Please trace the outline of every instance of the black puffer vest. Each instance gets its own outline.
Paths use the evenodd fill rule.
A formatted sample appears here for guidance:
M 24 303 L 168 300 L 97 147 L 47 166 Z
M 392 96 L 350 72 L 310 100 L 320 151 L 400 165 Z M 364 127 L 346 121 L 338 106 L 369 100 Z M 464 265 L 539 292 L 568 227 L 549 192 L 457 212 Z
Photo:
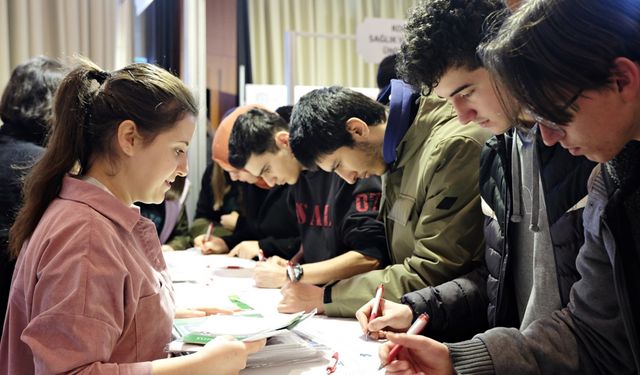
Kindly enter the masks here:
M 512 263 L 509 256 L 511 231 L 510 218 L 512 208 L 511 175 L 510 159 L 513 130 L 508 133 L 491 138 L 482 151 L 480 177 L 480 193 L 483 200 L 483 210 L 493 211 L 493 218 L 487 218 L 484 229 L 486 244 L 485 260 L 488 269 L 487 290 L 489 303 L 487 313 L 489 327 L 502 326 L 519 327 L 519 319 L 513 286 Z M 575 259 L 584 239 L 582 220 L 582 208 L 576 208 L 587 194 L 587 179 L 596 164 L 582 157 L 574 157 L 558 144 L 547 148 L 539 138 L 536 146 L 549 223 L 551 240 L 553 244 L 560 296 L 563 307 L 568 303 L 570 287 L 580 278 L 575 266 Z

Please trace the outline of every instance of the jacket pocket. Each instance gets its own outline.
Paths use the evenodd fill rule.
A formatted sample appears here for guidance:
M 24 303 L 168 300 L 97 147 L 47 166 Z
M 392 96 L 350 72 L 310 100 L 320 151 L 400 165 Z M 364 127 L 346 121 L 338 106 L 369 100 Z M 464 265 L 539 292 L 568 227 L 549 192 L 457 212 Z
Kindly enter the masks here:
M 145 361 L 160 358 L 164 356 L 164 345 L 170 341 L 171 337 L 173 314 L 173 308 L 170 293 L 167 289 L 167 285 L 162 281 L 160 281 L 160 288 L 156 293 L 140 298 L 134 318 L 137 356 L 139 361 Z
M 394 203 L 392 207 L 387 216 L 387 218 L 392 220 L 399 225 L 406 226 L 410 219 L 414 208 L 415 202 L 415 198 L 404 194 L 400 194 Z

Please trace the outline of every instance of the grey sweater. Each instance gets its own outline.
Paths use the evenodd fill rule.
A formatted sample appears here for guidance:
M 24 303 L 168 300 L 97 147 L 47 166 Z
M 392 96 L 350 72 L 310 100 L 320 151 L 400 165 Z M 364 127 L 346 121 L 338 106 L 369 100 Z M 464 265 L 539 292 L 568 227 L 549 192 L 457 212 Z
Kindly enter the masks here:
M 549 317 L 537 320 L 522 331 L 512 328 L 495 328 L 464 342 L 453 344 L 448 344 L 455 369 L 460 374 L 628 374 L 638 373 L 638 340 L 634 325 L 636 319 L 631 312 L 630 301 L 638 290 L 629 290 L 627 282 L 622 276 L 621 254 L 639 248 L 630 234 L 618 231 L 617 239 L 604 215 L 606 208 L 608 217 L 615 216 L 626 218 L 630 216 L 639 216 L 640 212 L 629 213 L 619 206 L 608 206 L 614 189 L 606 183 L 601 168 L 595 169 L 589 185 L 589 200 L 584 212 L 585 242 L 579 253 L 576 263 L 582 278 L 573 286 L 568 307 L 555 312 Z M 622 153 L 639 153 L 637 145 L 630 151 L 628 146 Z M 624 249 L 616 247 L 616 242 L 625 245 Z

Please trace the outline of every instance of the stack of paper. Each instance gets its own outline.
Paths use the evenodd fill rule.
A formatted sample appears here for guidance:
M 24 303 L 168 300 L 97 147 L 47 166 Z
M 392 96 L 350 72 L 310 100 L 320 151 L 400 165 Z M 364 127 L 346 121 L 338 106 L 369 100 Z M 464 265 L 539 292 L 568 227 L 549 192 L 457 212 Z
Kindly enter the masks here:
M 295 314 L 276 314 L 265 316 L 249 311 L 243 314 L 231 315 L 215 315 L 199 318 L 174 319 L 174 333 L 178 338 L 167 345 L 167 351 L 174 354 L 189 354 L 201 350 L 204 344 L 219 336 L 231 335 L 242 341 L 251 341 L 263 338 L 268 338 L 266 347 L 248 357 L 247 367 L 259 367 L 294 362 L 314 360 L 324 355 L 319 351 L 327 348 L 291 330 L 302 321 L 315 314 L 315 310 L 309 313 L 300 312 Z
M 326 350 L 327 348 L 304 337 L 299 335 L 297 331 L 284 330 L 282 334 L 271 337 L 267 339 L 267 344 L 261 351 L 249 355 L 247 362 L 247 368 L 264 367 L 292 363 L 312 361 L 321 358 L 323 354 L 322 350 Z
M 234 336 L 237 340 L 250 341 L 281 334 L 285 330 L 293 329 L 299 323 L 316 313 L 315 309 L 308 313 L 300 312 L 293 314 L 277 314 L 264 315 L 251 310 L 247 310 L 241 313 L 232 315 L 213 315 L 197 318 L 174 319 L 174 334 L 179 341 L 188 344 L 196 344 L 203 345 L 219 336 Z

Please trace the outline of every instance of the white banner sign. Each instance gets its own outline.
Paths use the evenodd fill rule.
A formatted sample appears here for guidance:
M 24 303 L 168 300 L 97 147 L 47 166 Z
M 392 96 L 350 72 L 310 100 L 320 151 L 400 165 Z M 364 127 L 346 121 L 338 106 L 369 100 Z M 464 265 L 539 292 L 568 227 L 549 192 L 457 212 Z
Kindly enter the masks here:
M 365 18 L 363 22 L 358 25 L 356 32 L 356 45 L 357 51 L 366 62 L 371 63 L 379 63 L 384 57 L 398 52 L 403 39 L 403 29 L 406 21 L 402 19 L 370 18 Z

